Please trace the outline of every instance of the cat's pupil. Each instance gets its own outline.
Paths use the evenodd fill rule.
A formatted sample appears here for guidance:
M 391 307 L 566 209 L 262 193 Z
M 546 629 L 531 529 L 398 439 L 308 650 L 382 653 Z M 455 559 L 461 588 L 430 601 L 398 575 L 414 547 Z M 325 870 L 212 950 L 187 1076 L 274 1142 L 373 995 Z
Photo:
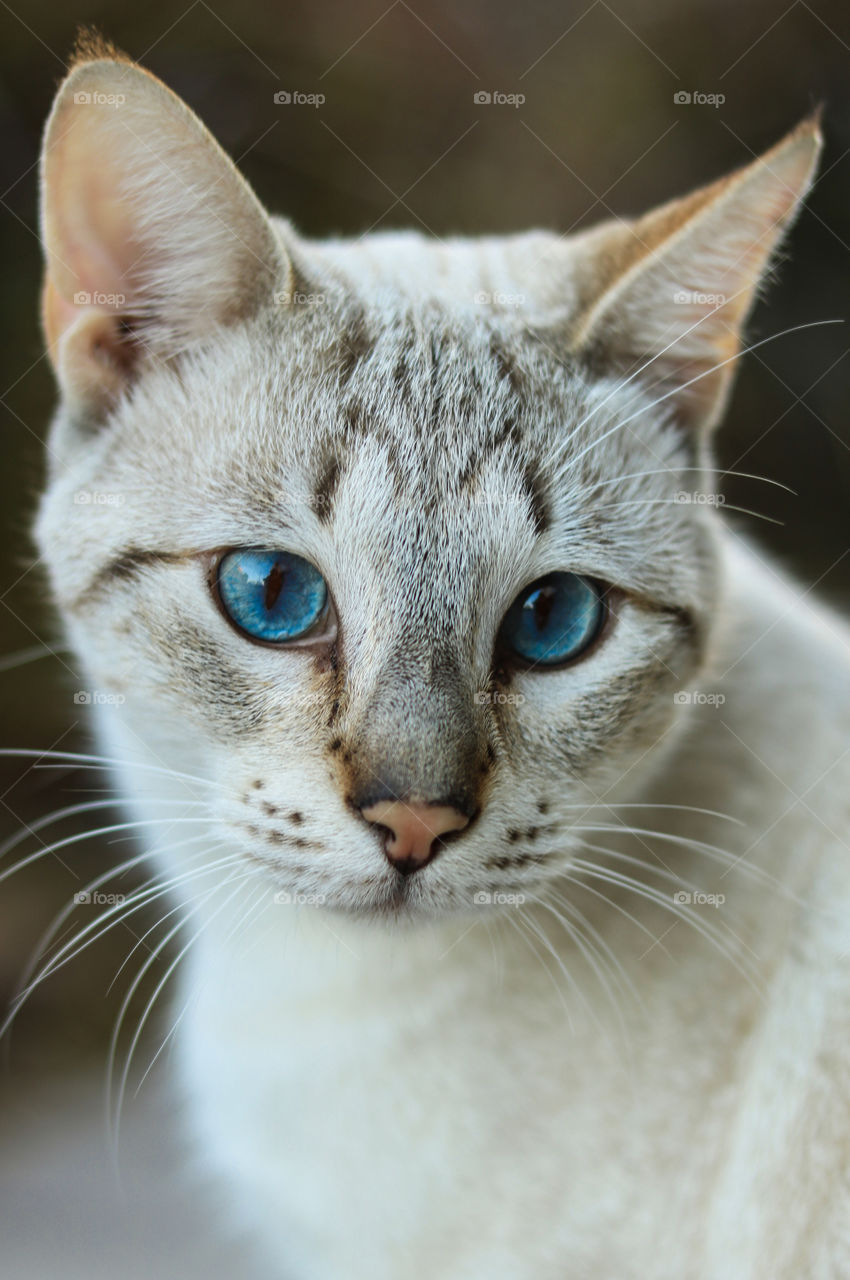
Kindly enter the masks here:
M 516 599 L 504 618 L 500 631 L 501 643 L 524 660 L 538 666 L 553 666 L 577 656 L 587 647 L 599 630 L 604 611 L 602 597 L 597 585 L 580 575 L 567 572 L 551 574 L 526 588 Z
M 554 605 L 554 591 L 550 586 L 540 589 L 531 596 L 528 602 L 533 612 L 535 625 L 539 631 L 543 631 L 548 624 Z
M 283 644 L 303 636 L 319 624 L 327 612 L 329 600 L 327 585 L 317 568 L 308 561 L 288 551 L 257 548 L 242 548 L 226 553 L 219 562 L 215 583 L 220 604 L 226 615 L 245 635 L 266 642 Z
M 273 567 L 264 582 L 263 597 L 265 610 L 269 611 L 274 608 L 282 592 L 285 580 L 285 574 L 282 565 L 278 562 Z

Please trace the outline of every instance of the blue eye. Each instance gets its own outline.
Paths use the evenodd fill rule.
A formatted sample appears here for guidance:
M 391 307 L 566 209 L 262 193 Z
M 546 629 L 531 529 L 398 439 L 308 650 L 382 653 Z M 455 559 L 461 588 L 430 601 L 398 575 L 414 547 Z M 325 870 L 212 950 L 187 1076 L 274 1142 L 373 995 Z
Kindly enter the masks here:
M 604 606 L 597 588 L 585 578 L 571 573 L 554 573 L 530 585 L 516 599 L 505 616 L 501 630 L 502 642 L 515 654 L 534 665 L 551 666 L 563 663 L 579 655 L 598 634 L 604 614 Z
M 314 566 L 299 556 L 281 551 L 247 549 L 230 552 L 224 555 L 218 566 L 218 592 L 224 610 L 237 627 L 253 638 L 270 643 L 283 643 L 303 637 L 322 619 L 328 609 L 328 591 L 324 579 Z

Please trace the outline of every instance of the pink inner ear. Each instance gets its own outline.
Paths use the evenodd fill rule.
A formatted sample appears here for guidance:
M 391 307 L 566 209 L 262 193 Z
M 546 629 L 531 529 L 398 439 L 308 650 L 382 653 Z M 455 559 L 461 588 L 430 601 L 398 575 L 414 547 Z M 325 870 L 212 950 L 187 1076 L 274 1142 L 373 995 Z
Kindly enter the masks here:
M 43 293 L 43 321 L 49 352 L 66 395 L 92 412 L 102 411 L 115 402 L 131 377 L 140 352 L 137 341 L 123 332 L 120 314 L 117 310 L 88 304 L 70 302 L 61 295 L 48 276 Z
M 133 236 L 131 213 L 116 187 L 122 168 L 119 158 L 113 154 L 117 141 L 107 133 L 87 129 L 81 117 L 71 115 L 63 136 L 54 149 L 50 168 L 52 225 L 52 244 L 48 270 L 58 292 L 71 302 L 78 293 L 125 296 L 128 302 L 140 269 L 143 250 Z
M 144 252 L 133 234 L 132 211 L 117 189 L 122 170 L 116 151 L 116 139 L 108 132 L 87 126 L 87 117 L 74 107 L 69 107 L 65 126 L 50 154 L 50 188 L 49 251 L 42 306 L 44 327 L 52 359 L 71 377 L 73 365 L 79 375 L 88 364 L 83 381 L 87 383 L 98 370 L 102 376 L 129 371 L 130 353 L 122 341 L 120 319 L 138 302 L 139 276 L 144 267 Z M 59 349 L 66 335 L 64 358 Z

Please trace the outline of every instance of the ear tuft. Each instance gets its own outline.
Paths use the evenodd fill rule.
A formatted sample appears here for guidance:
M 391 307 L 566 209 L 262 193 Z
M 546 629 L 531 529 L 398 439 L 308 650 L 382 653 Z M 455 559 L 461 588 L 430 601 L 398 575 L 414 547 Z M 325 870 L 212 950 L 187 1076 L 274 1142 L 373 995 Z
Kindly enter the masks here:
M 85 63 L 102 60 L 114 62 L 132 63 L 132 59 L 121 51 L 95 28 L 82 25 L 77 30 L 75 42 L 69 63 L 69 71 Z

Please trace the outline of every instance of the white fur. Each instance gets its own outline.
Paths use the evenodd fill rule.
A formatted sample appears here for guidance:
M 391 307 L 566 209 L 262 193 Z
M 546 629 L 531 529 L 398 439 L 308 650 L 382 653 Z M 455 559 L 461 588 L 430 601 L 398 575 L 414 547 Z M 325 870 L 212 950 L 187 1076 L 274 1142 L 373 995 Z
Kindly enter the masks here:
M 156 245 L 176 211 L 184 266 L 141 283 L 138 363 L 108 408 L 86 399 L 101 352 L 62 308 L 49 313 L 65 354 L 56 360 L 64 395 L 51 442 L 55 461 L 37 532 L 71 636 L 93 686 L 123 699 L 100 709 L 99 733 L 135 815 L 164 823 L 145 841 L 163 874 L 180 875 L 192 865 L 174 841 L 195 833 L 210 859 L 237 852 L 239 868 L 176 885 L 189 945 L 179 970 L 177 1064 L 201 1164 L 218 1174 L 269 1260 L 267 1274 L 301 1280 L 645 1280 L 821 1280 L 848 1275 L 848 1112 L 850 641 L 846 625 L 791 584 L 704 505 L 675 499 L 713 486 L 702 433 L 721 407 L 726 379 L 698 399 L 682 389 L 693 371 L 727 359 L 769 253 L 808 183 L 814 144 L 804 130 L 759 166 L 694 206 L 673 206 L 638 225 L 666 249 L 635 255 L 628 227 L 566 243 L 546 234 L 437 247 L 414 235 L 312 246 L 276 223 L 273 273 L 225 315 L 245 240 L 262 247 L 270 227 L 215 152 L 206 161 L 236 205 L 239 248 L 206 215 L 196 243 L 177 181 L 185 144 L 193 183 L 204 167 L 199 131 L 134 69 L 95 62 L 94 84 L 131 84 L 149 132 L 166 115 L 168 174 L 119 146 L 129 213 Z M 413 881 L 406 911 L 390 911 L 393 878 L 376 833 L 346 804 L 346 773 L 329 744 L 332 719 L 355 755 L 374 734 L 400 759 L 441 723 L 447 743 L 461 720 L 497 747 L 477 820 Z M 205 556 L 224 546 L 282 546 L 316 562 L 332 587 L 345 643 L 341 682 L 301 651 L 255 647 L 229 627 L 211 599 Z M 564 567 L 615 584 L 614 625 L 584 661 L 557 671 L 515 671 L 508 708 L 474 696 L 494 687 L 494 639 L 505 611 L 524 584 Z M 91 267 L 50 211 L 64 183 L 84 180 L 87 135 L 73 116 L 76 166 L 46 181 L 46 226 L 80 273 Z M 697 278 L 737 299 L 722 321 L 692 308 L 664 313 L 670 286 Z M 307 501 L 328 448 L 345 455 L 329 521 Z M 185 290 L 199 290 L 214 253 L 211 331 L 195 344 Z M 549 520 L 536 531 L 524 476 L 534 466 L 545 488 Z M 167 554 L 117 574 L 108 565 L 131 550 Z M 272 295 L 306 283 L 321 300 L 282 306 Z M 347 380 L 338 372 L 362 325 L 369 330 L 368 355 L 355 349 Z M 47 143 L 58 142 L 70 107 L 61 89 Z M 504 344 L 520 375 L 514 387 L 492 352 Z M 675 904 L 683 885 L 725 902 Z M 478 894 L 525 895 L 521 905 L 481 905 Z M 475 301 L 492 293 L 523 295 L 522 308 Z M 519 440 L 494 448 L 502 424 L 513 420 Z M 440 686 L 441 663 L 459 672 L 453 694 Z M 127 247 L 119 234 L 108 242 L 111 270 Z M 277 902 L 274 894 L 321 898 L 320 905 Z M 79 491 L 113 495 L 113 501 L 74 503 Z M 511 864 L 512 849 L 543 860 Z

